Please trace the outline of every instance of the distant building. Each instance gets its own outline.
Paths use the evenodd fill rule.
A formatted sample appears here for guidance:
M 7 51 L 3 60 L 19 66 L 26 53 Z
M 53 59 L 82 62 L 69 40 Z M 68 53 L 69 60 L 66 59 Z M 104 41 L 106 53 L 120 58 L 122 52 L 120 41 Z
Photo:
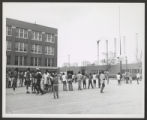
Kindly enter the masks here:
M 84 72 L 87 73 L 98 73 L 98 72 L 103 70 L 104 72 L 107 68 L 107 65 L 98 65 L 100 66 L 94 65 L 96 66 L 91 65 L 89 66 L 83 66 L 73 67 L 69 67 L 71 68 L 69 69 L 74 71 L 74 73 L 78 73 L 78 71 Z M 135 74 L 138 72 L 142 73 L 142 66 L 141 68 L 139 64 L 129 64 L 128 63 L 127 68 L 126 70 L 126 66 L 124 63 L 122 66 L 122 73 L 127 72 L 125 71 Z M 113 75 L 118 73 L 120 70 L 120 65 L 118 64 L 116 65 L 112 65 L 109 71 L 109 73 Z M 66 72 L 67 68 L 65 67 L 61 67 L 60 70 L 60 72 Z
M 57 29 L 36 24 L 34 24 L 17 20 L 8 18 L 6 20 L 6 40 L 7 50 L 6 48 L 7 69 L 17 68 L 22 69 L 29 68 L 33 69 L 37 67 L 38 67 L 41 69 L 47 69 L 51 71 L 57 71 Z
M 89 66 L 91 63 L 88 61 L 82 61 L 81 66 Z

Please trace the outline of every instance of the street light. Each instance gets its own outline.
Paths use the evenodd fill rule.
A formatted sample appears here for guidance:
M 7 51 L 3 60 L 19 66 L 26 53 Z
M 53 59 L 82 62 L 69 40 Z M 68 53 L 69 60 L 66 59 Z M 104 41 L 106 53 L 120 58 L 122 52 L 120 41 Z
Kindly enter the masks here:
M 119 32 L 120 44 L 120 57 L 121 55 L 121 41 L 120 28 L 120 5 L 119 7 Z M 122 72 L 122 60 L 120 60 L 120 75 Z
M 68 55 L 68 59 L 69 69 L 70 71 L 70 55 Z
M 99 66 L 99 44 L 100 40 L 98 40 L 97 43 L 98 53 L 97 51 L 98 57 L 97 55 L 98 59 L 97 57 L 98 64 Z
M 106 40 L 106 55 L 107 59 L 106 57 L 107 61 L 107 68 L 108 66 L 108 40 Z

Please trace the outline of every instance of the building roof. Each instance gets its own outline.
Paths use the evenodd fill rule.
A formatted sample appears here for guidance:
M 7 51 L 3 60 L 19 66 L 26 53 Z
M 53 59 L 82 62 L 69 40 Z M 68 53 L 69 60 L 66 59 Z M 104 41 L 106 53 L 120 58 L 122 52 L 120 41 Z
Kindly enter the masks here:
M 41 32 L 50 33 L 57 33 L 57 29 L 55 28 L 45 26 L 33 23 L 26 22 L 22 21 L 9 18 L 6 18 L 6 23 L 7 25 L 11 25 L 17 27 L 24 28 L 25 29 L 29 29 Z

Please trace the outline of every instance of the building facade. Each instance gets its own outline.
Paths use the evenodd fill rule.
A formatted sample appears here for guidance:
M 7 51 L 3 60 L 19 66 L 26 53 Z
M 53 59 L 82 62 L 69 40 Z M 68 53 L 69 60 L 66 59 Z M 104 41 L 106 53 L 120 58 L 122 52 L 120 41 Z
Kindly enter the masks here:
M 17 68 L 21 69 L 28 68 L 34 69 L 34 68 L 38 67 L 41 69 L 47 69 L 51 71 L 57 71 L 57 48 L 58 36 L 57 29 L 44 26 L 21 21 L 8 18 L 6 20 L 6 49 L 7 69 Z
M 106 71 L 107 69 L 107 65 L 98 65 L 100 66 L 94 65 L 96 66 L 92 65 L 94 66 L 90 65 L 92 66 L 84 66 L 72 67 L 74 66 L 66 67 L 62 67 L 60 68 L 60 72 L 65 72 L 69 70 L 71 70 L 75 73 L 78 73 L 80 70 L 80 72 L 89 73 L 99 73 L 99 71 L 103 71 L 101 70 Z M 128 72 L 134 74 L 134 75 L 138 72 L 142 73 L 142 65 L 136 63 L 132 64 L 127 64 L 127 67 L 126 64 L 122 64 L 122 73 Z M 120 70 L 120 65 L 118 64 L 114 65 L 111 65 L 110 69 L 109 70 L 109 74 L 112 75 L 116 75 Z

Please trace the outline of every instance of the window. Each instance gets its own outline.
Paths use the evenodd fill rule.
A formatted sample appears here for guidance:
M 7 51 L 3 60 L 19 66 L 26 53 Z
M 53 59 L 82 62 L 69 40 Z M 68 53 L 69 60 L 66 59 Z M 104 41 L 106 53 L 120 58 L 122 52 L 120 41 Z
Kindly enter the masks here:
M 7 26 L 6 29 L 6 35 L 8 36 L 12 36 L 12 26 Z
M 12 43 L 10 41 L 6 41 L 7 47 L 7 51 L 11 51 L 12 49 Z
M 37 57 L 31 57 L 31 66 L 41 66 L 41 58 Z
M 15 65 L 17 65 L 21 66 L 26 65 L 26 56 L 15 56 Z
M 21 38 L 28 39 L 28 31 L 25 29 L 20 28 L 16 28 L 16 37 Z
M 45 54 L 50 55 L 54 55 L 54 48 L 49 46 L 45 46 Z
M 46 35 L 45 33 L 46 36 L 45 42 L 46 40 L 46 42 L 55 43 L 55 38 L 54 34 L 48 33 Z
M 43 41 L 42 40 L 42 33 L 34 31 L 32 31 L 33 36 L 32 39 L 33 40 Z
M 54 58 L 45 58 L 45 66 L 54 66 Z
M 46 58 L 45 61 L 45 66 L 51 66 L 50 63 L 50 58 Z
M 32 51 L 31 49 L 32 53 L 34 53 L 41 54 L 42 52 L 42 46 L 40 45 L 33 44 L 32 47 Z
M 10 65 L 11 60 L 11 56 L 9 55 L 7 55 L 7 65 Z
M 15 51 L 20 52 L 27 52 L 28 46 L 26 43 L 16 42 L 15 45 Z

